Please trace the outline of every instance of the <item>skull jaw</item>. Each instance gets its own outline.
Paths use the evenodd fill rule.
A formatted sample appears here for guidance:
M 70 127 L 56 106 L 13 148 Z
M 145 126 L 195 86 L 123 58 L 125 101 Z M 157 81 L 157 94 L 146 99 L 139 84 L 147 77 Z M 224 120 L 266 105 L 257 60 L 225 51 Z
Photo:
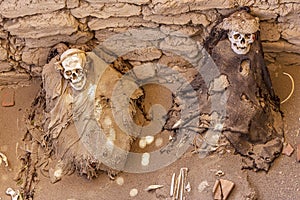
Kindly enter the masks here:
M 236 45 L 232 43 L 231 47 L 232 49 L 236 54 L 243 55 L 247 54 L 250 50 L 250 45 L 240 46 Z
M 71 85 L 73 89 L 78 91 L 83 89 L 86 83 L 86 78 L 84 75 L 80 80 L 74 81 L 72 82 L 71 80 L 70 85 Z

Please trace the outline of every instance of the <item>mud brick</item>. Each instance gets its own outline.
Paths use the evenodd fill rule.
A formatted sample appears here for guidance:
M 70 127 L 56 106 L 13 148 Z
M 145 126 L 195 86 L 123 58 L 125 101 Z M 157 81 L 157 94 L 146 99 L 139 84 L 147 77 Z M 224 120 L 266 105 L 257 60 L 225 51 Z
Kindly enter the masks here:
M 286 155 L 290 157 L 294 151 L 294 149 L 289 143 L 285 145 L 282 151 L 282 154 Z
M 232 181 L 221 179 L 218 180 L 217 179 L 213 188 L 214 198 L 214 200 L 226 200 L 228 197 L 230 193 L 234 187 L 235 184 Z
M 1 105 L 4 107 L 10 107 L 15 105 L 15 90 L 10 88 L 4 88 L 1 92 Z

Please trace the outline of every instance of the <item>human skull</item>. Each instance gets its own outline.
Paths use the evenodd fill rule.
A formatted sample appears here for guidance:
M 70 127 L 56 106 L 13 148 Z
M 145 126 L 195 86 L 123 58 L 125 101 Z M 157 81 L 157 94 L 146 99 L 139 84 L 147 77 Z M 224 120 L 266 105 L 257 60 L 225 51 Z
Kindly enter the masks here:
M 246 54 L 249 52 L 251 45 L 254 41 L 255 37 L 255 34 L 253 33 L 248 33 L 246 34 L 235 31 L 231 31 L 228 33 L 228 37 L 231 43 L 231 47 L 234 52 L 238 54 Z
M 86 83 L 86 75 L 84 70 L 83 67 L 85 64 L 86 58 L 84 53 L 77 49 L 70 49 L 66 51 L 61 55 L 61 56 L 63 71 L 63 76 L 66 80 L 70 81 L 70 85 L 76 90 L 82 90 Z

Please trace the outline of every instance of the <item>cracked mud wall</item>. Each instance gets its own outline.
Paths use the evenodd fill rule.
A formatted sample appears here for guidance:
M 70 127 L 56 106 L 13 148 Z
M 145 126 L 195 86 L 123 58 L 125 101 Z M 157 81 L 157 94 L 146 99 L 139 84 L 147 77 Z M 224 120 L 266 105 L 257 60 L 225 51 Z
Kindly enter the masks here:
M 116 33 L 123 32 L 134 27 L 158 27 L 163 31 L 166 27 L 178 30 L 193 37 L 197 40 L 203 41 L 217 21 L 221 16 L 232 12 L 238 7 L 249 6 L 252 14 L 260 17 L 261 35 L 266 61 L 269 66 L 292 65 L 300 65 L 300 4 L 299 0 L 212 0 L 191 0 L 187 1 L 173 0 L 90 0 L 0 0 L 0 85 L 25 84 L 33 77 L 41 76 L 42 67 L 46 64 L 52 47 L 62 41 L 72 47 L 80 47 L 89 51 L 96 45 Z M 158 53 L 149 51 L 149 57 L 156 59 Z

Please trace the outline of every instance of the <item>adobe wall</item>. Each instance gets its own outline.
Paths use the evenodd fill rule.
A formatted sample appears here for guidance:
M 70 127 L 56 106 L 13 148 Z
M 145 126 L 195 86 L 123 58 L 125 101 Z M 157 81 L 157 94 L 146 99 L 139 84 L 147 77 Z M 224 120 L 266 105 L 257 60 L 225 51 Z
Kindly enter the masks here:
M 261 37 L 265 53 L 265 58 L 269 66 L 274 65 L 300 65 L 300 0 L 294 0 L 4 0 L 0 1 L 0 85 L 25 84 L 34 76 L 40 76 L 43 66 L 47 61 L 50 49 L 56 44 L 64 42 L 74 47 L 99 43 L 115 33 L 123 32 L 132 27 L 158 27 L 162 29 L 170 27 L 202 40 L 206 37 L 220 15 L 229 13 L 239 6 L 249 6 L 252 13 L 261 19 Z

